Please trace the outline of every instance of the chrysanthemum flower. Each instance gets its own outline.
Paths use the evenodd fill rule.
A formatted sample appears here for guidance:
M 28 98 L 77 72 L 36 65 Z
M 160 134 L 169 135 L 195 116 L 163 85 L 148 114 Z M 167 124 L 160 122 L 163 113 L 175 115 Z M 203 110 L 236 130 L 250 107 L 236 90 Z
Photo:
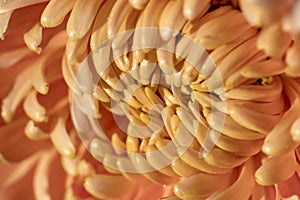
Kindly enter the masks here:
M 232 1 L 162 0 L 49 0 L 9 0 L 0 2 L 0 96 L 1 103 L 0 134 L 0 198 L 7 199 L 173 199 L 298 199 L 300 195 L 299 161 L 300 157 L 300 105 L 299 54 L 297 14 L 299 2 L 279 1 L 275 4 L 251 0 Z

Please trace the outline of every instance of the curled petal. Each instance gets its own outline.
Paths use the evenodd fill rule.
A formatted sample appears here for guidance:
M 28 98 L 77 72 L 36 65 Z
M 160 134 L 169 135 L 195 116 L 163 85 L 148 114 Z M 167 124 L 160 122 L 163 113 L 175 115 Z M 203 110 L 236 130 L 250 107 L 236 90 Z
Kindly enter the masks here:
M 272 57 L 280 59 L 284 54 L 288 48 L 292 41 L 291 35 L 283 31 L 279 23 L 275 23 L 263 29 L 260 33 L 257 41 L 257 45 L 258 49 L 261 49 L 265 51 L 267 55 L 271 56 Z
M 290 131 L 293 122 L 298 118 L 299 118 L 299 115 L 297 111 L 299 110 L 300 103 L 299 99 L 296 99 L 293 103 L 289 110 L 285 113 L 280 121 L 268 135 L 265 140 L 262 150 L 265 153 L 272 156 L 281 155 L 288 152 L 293 150 L 298 144 L 295 140 L 293 142 L 292 135 L 296 133 L 294 132 L 293 131 L 291 136 Z
M 272 1 L 274 0 L 268 0 L 264 2 L 257 0 L 240 0 L 239 2 L 241 9 L 243 12 L 245 16 L 250 23 L 255 26 L 261 26 L 268 25 L 274 22 L 279 21 L 284 14 L 290 7 L 292 3 L 292 1 L 288 0 L 278 0 Z
M 42 26 L 38 23 L 36 23 L 29 31 L 24 34 L 24 40 L 29 49 L 31 49 L 32 50 L 38 54 L 40 54 L 42 50 L 39 46 L 41 44 L 42 38 Z
M 15 123 L 10 123 L 4 126 L 1 126 L 0 131 L 0 141 L 2 145 L 0 147 L 0 151 L 2 155 L 7 161 L 12 162 L 18 162 L 25 159 L 25 158 L 29 157 L 38 150 L 42 150 L 50 147 L 49 141 L 45 140 L 46 141 L 35 142 L 29 139 L 25 136 L 24 131 L 25 126 L 28 119 L 26 118 L 18 118 L 20 119 L 16 119 Z M 16 148 L 11 149 L 12 146 Z M 10 133 L 15 133 L 13 134 Z
M 274 77 L 273 81 L 268 85 L 260 86 L 262 85 L 243 85 L 232 89 L 226 93 L 226 97 L 229 99 L 250 100 L 252 100 L 264 102 L 268 102 L 273 101 L 281 96 L 282 88 L 282 82 L 279 77 Z
M 300 142 L 300 118 L 298 118 L 293 124 L 291 128 L 291 132 L 292 138 L 295 142 Z
M 115 35 L 116 35 L 122 23 L 122 21 L 128 13 L 132 11 L 133 9 L 131 5 L 129 4 L 128 0 L 119 0 L 121 1 L 116 1 L 112 8 L 108 18 L 107 19 L 107 32 L 108 38 L 110 38 Z
M 196 0 L 184 0 L 183 7 L 183 14 L 185 18 L 189 20 L 193 20 L 197 18 L 202 15 L 208 10 L 210 1 L 208 0 L 200 1 L 200 2 Z
M 182 149 L 178 149 L 180 156 L 181 154 L 181 159 L 186 163 L 192 167 L 193 167 L 201 171 L 205 172 L 209 174 L 223 174 L 228 172 L 230 170 L 226 168 L 221 168 L 210 164 L 205 161 L 204 159 L 199 157 L 199 152 L 193 149 L 187 149 L 189 150 Z
M 10 91 L 8 95 L 3 99 L 2 104 L 1 114 L 3 118 L 6 122 L 10 122 L 12 119 L 17 107 L 27 94 L 30 91 L 31 85 L 29 78 L 33 72 L 34 68 L 30 67 L 23 71 L 23 73 L 20 73 L 16 79 L 13 87 Z
M 241 74 L 246 77 L 249 78 L 256 78 L 272 76 L 278 75 L 282 74 L 285 70 L 285 64 L 282 62 L 272 59 L 269 60 L 247 65 L 242 69 Z
M 27 6 L 40 3 L 41 3 L 49 0 L 14 0 L 12 1 L 1 1 L 0 4 L 0 13 L 4 13 L 10 11 Z
M 285 71 L 289 76 L 296 77 L 300 76 L 300 59 L 298 55 L 299 55 L 300 51 L 300 44 L 299 42 L 295 42 L 292 46 L 292 47 L 288 49 L 286 56 L 286 60 L 287 66 Z
M 160 18 L 159 24 L 160 30 L 160 34 L 162 38 L 166 41 L 167 41 L 171 38 L 174 31 L 180 31 L 186 22 L 186 19 L 185 19 L 181 10 L 182 10 L 183 0 L 179 0 L 177 1 L 169 1 L 162 14 Z M 178 14 L 173 14 L 176 13 Z
M 70 17 L 67 24 L 67 31 L 68 35 L 71 40 L 77 40 L 82 38 L 88 32 L 97 13 L 99 8 L 103 1 L 101 0 L 83 0 L 79 1 L 76 1 L 73 9 L 72 10 Z
M 25 130 L 25 134 L 29 139 L 39 141 L 37 140 L 42 140 L 50 137 L 49 136 L 49 135 L 39 128 L 40 127 L 35 126 L 34 122 L 33 121 L 29 121 L 26 126 L 24 132 Z
M 206 117 L 209 124 L 214 130 L 219 131 L 223 134 L 232 138 L 243 140 L 253 140 L 260 139 L 265 137 L 265 134 L 259 133 L 261 132 L 254 131 L 243 126 L 239 124 L 229 116 L 226 115 L 225 118 L 224 124 L 222 124 L 224 118 L 224 114 L 220 112 L 214 112 L 212 116 L 212 114 L 210 114 Z
M 7 11 L 9 12 L 1 13 L 0 16 L 0 39 L 3 40 L 4 38 L 4 33 L 6 32 L 8 25 L 10 17 L 12 13 L 12 11 Z
M 134 7 L 136 9 L 141 10 L 145 8 L 149 1 L 150 0 L 129 0 L 129 1 L 133 8 Z
M 107 39 L 108 39 L 107 34 L 107 22 L 106 20 L 109 15 L 111 10 L 114 5 L 115 1 L 111 0 L 113 1 L 107 1 L 101 6 L 95 19 L 94 26 L 93 24 L 90 40 L 90 46 L 93 51 L 97 50 L 100 46 L 101 43 Z
M 189 200 L 198 199 L 205 199 L 215 192 L 221 190 L 225 188 L 229 185 L 232 180 L 232 176 L 233 172 L 231 171 L 225 174 L 215 175 L 200 173 L 198 174 L 184 179 L 175 184 L 174 189 L 174 193 L 179 197 L 183 199 Z
M 241 125 L 249 129 L 265 134 L 271 131 L 282 117 L 279 113 L 279 115 L 269 115 L 256 112 L 252 110 L 246 108 L 242 109 L 240 107 L 236 106 L 231 106 L 233 107 L 229 108 L 230 115 L 232 118 L 234 120 Z
M 235 155 L 217 148 L 213 148 L 210 152 L 205 153 L 204 160 L 210 165 L 222 168 L 233 168 L 238 166 L 242 164 L 249 159 L 249 156 L 241 156 Z
M 75 1 L 76 0 L 51 0 L 47 5 L 44 10 L 41 16 L 40 22 L 42 26 L 49 28 L 51 27 L 55 27 L 62 23 L 66 15 L 70 12 L 74 5 Z
M 132 193 L 134 191 L 136 184 L 135 182 L 130 182 L 123 177 L 121 176 L 101 175 L 97 174 L 99 175 L 95 175 L 87 177 L 84 184 L 84 188 L 91 194 L 96 197 L 102 199 L 107 199 L 118 198 L 126 196 L 126 194 Z
M 64 156 L 70 157 L 71 158 L 75 156 L 75 151 L 76 151 L 74 146 L 69 135 L 68 134 L 65 126 L 65 119 L 61 118 L 59 118 L 57 123 L 54 129 L 51 133 L 51 135 L 50 137 L 53 143 L 59 152 Z
M 263 161 L 262 165 L 255 173 L 256 182 L 257 182 L 262 185 L 272 185 L 286 180 L 291 177 L 294 173 L 296 168 L 297 163 L 295 155 L 293 151 L 286 154 L 280 156 L 272 157 L 264 162 Z
M 45 117 L 46 111 L 46 109 L 41 105 L 39 103 L 37 99 L 37 95 L 36 91 L 31 91 L 27 97 L 26 98 L 24 102 L 24 109 L 27 115 L 32 119 L 37 122 L 43 122 L 47 120 L 46 115 Z
M 189 177 L 197 174 L 201 172 L 197 169 L 189 165 L 183 161 L 182 160 L 181 158 L 178 158 L 174 161 L 173 161 L 171 166 L 174 172 L 180 176 L 183 177 Z
M 218 17 L 209 21 L 201 26 L 197 31 L 196 39 L 204 48 L 209 50 L 214 49 L 233 40 L 248 30 L 250 27 L 247 23 L 245 19 L 242 15 L 242 13 L 235 11 L 237 10 L 231 10 L 233 11 L 229 11 L 227 14 Z M 219 31 L 224 31 L 223 34 L 218 34 L 221 32 Z M 232 23 L 225 23 L 229 21 Z

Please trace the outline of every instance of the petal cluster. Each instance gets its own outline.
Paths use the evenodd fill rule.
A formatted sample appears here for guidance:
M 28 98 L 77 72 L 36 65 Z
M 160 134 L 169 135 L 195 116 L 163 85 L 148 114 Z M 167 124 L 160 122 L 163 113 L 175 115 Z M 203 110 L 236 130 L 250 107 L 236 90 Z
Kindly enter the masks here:
M 161 199 L 169 200 L 178 199 L 188 200 L 213 199 L 279 199 L 300 197 L 300 113 L 300 89 L 299 1 L 216 0 L 116 0 L 9 0 L 0 2 L 0 98 L 0 198 L 9 199 Z

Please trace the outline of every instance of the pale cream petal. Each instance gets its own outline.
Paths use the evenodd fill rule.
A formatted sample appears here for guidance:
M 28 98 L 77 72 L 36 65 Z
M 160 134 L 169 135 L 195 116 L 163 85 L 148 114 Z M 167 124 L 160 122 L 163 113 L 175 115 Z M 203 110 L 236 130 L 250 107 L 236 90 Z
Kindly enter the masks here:
M 159 86 L 158 89 L 158 91 L 162 98 L 168 107 L 169 106 L 176 105 L 180 105 L 180 101 L 178 100 L 177 96 L 176 96 L 170 92 L 168 88 L 161 86 Z
M 286 60 L 287 66 L 285 71 L 289 76 L 296 77 L 300 76 L 300 59 L 298 55 L 299 55 L 300 51 L 300 44 L 299 42 L 295 42 L 291 47 L 291 48 L 288 49 L 285 60 Z
M 174 193 L 179 197 L 188 200 L 205 199 L 215 192 L 221 190 L 225 188 L 229 185 L 232 180 L 232 178 L 233 172 L 231 171 L 225 174 L 215 175 L 201 173 L 184 179 L 175 184 L 174 189 Z
M 119 134 L 115 133 L 114 133 L 111 138 L 111 141 L 117 154 L 120 155 L 124 154 L 126 151 L 126 145 L 124 141 L 120 138 Z
M 204 24 L 197 30 L 197 34 L 195 38 L 197 42 L 204 47 L 204 48 L 209 50 L 214 49 L 233 40 L 239 36 L 240 35 L 246 32 L 250 27 L 244 18 L 241 12 L 235 11 L 237 10 L 233 10 L 228 12 L 228 13 L 224 15 L 211 20 Z M 221 30 L 223 34 L 219 34 Z M 232 23 L 225 23 L 229 21 Z
M 116 2 L 113 6 L 109 15 L 107 19 L 107 34 L 108 38 L 110 38 L 118 33 L 118 31 L 122 23 L 122 21 L 128 13 L 132 11 L 133 9 L 131 5 L 129 4 L 128 0 L 118 0 L 120 1 L 116 1 Z
M 43 140 L 49 138 L 49 134 L 40 129 L 39 127 L 35 126 L 34 122 L 31 119 L 27 124 L 24 131 L 26 136 L 30 139 L 33 140 L 40 141 L 38 140 Z
M 170 123 L 172 132 L 169 132 L 171 138 L 174 143 L 175 141 L 182 147 L 193 147 L 197 149 L 200 145 L 196 145 L 198 144 L 195 139 L 194 134 L 194 130 L 192 133 L 188 131 L 188 130 L 182 123 L 177 115 L 172 115 Z
M 217 147 L 224 150 L 240 156 L 252 156 L 260 152 L 261 151 L 261 147 L 263 143 L 263 139 L 253 140 L 239 140 L 231 138 L 216 131 L 212 130 L 208 133 L 209 135 L 213 142 L 214 141 Z
M 215 130 L 219 131 L 223 134 L 232 138 L 243 140 L 254 140 L 264 138 L 266 135 L 256 131 L 254 131 L 243 126 L 239 124 L 230 117 L 231 116 L 224 116 L 224 114 L 220 112 L 214 112 L 213 114 L 209 114 L 206 118 L 210 126 Z M 224 117 L 225 117 L 225 121 L 224 122 Z
M 87 46 L 89 41 L 90 35 L 91 32 L 89 30 L 85 35 L 78 39 L 77 38 L 69 39 L 67 40 L 65 54 L 66 52 L 66 56 L 68 63 L 69 66 L 72 67 L 75 65 L 80 65 L 77 63 L 82 63 L 80 62 L 88 60 L 86 59 L 88 54 L 87 50 Z
M 179 155 L 182 157 L 180 157 L 184 162 L 193 167 L 203 172 L 210 174 L 222 174 L 226 173 L 231 169 L 221 168 L 208 164 L 203 158 L 200 158 L 200 152 L 193 149 L 187 149 L 189 150 L 183 149 L 178 149 Z
M 109 1 L 105 1 L 103 5 L 100 8 L 96 17 L 92 28 L 92 32 L 90 40 L 90 44 L 91 48 L 93 51 L 100 47 L 99 45 L 105 40 L 108 39 L 107 34 L 107 18 L 109 15 L 111 10 L 115 3 L 115 1 L 113 0 Z
M 252 27 L 245 33 L 241 35 L 237 38 L 236 39 L 217 48 L 212 51 L 209 55 L 209 56 L 204 63 L 200 70 L 200 73 L 203 74 L 204 77 L 209 77 L 209 76 L 213 70 L 214 71 L 216 66 L 214 65 L 220 65 L 221 61 L 236 48 L 246 41 L 248 40 L 257 34 L 257 29 Z
M 62 72 L 64 79 L 66 82 L 68 86 L 71 90 L 73 92 L 77 95 L 82 95 L 82 92 L 78 85 L 78 83 L 74 80 L 76 80 L 74 76 L 74 71 L 70 69 L 69 65 L 67 63 L 67 59 L 65 55 L 64 55 L 62 59 Z
M 77 176 L 78 174 L 78 168 L 77 164 L 78 164 L 77 160 L 76 160 L 72 158 L 64 157 L 65 156 L 61 157 L 61 164 L 66 173 L 72 176 Z
M 229 110 L 228 108 L 233 105 L 239 105 L 240 107 L 250 109 L 257 112 L 262 113 L 268 114 L 270 115 L 274 115 L 282 113 L 284 110 L 285 103 L 283 97 L 279 98 L 274 101 L 270 102 L 263 102 L 249 101 L 233 100 L 235 99 L 226 100 L 226 105 L 222 102 L 218 102 L 215 104 L 218 110 L 221 111 L 225 112 L 228 114 L 229 114 Z
M 300 118 L 298 118 L 293 124 L 291 128 L 291 132 L 292 138 L 294 141 L 299 143 L 300 141 Z
M 55 27 L 62 23 L 67 14 L 70 12 L 73 7 L 75 3 L 75 0 L 51 0 L 47 5 L 44 10 L 41 16 L 40 22 L 42 26 L 49 28 L 51 27 Z
M 280 0 L 270 0 L 263 2 L 262 2 L 258 0 L 240 0 L 239 3 L 240 7 L 244 14 L 247 19 L 252 25 L 262 27 L 260 26 L 268 25 L 272 23 L 280 20 L 280 19 L 289 8 L 291 5 L 292 1 Z
M 129 194 L 135 190 L 136 184 L 135 182 L 131 182 L 125 179 L 124 177 L 120 176 L 103 175 L 97 174 L 99 175 L 95 175 L 87 177 L 84 184 L 84 188 L 91 194 L 96 197 L 101 199 L 105 199 L 120 198 L 126 196 L 126 194 Z
M 111 46 L 114 51 L 113 50 L 114 58 L 116 59 L 121 57 L 121 56 L 123 52 L 123 56 L 126 61 L 127 62 L 131 62 L 128 60 L 129 58 L 130 57 L 125 55 L 130 53 L 128 51 L 127 53 L 127 48 L 131 48 L 127 44 L 131 42 L 131 38 L 134 32 L 133 29 L 135 29 L 139 18 L 140 12 L 134 9 L 132 9 L 124 16 L 123 21 L 120 26 L 118 30 L 118 36 L 113 38 Z M 118 52 L 122 51 L 121 52 L 121 53 Z
M 268 102 L 273 101 L 280 97 L 281 96 L 282 88 L 282 81 L 278 78 L 280 77 L 274 77 L 272 82 L 268 85 L 262 85 L 264 86 L 258 85 L 243 85 L 232 89 L 226 93 L 226 98 L 230 99 L 249 100 L 254 100 L 264 102 Z
M 242 164 L 248 160 L 249 158 L 249 156 L 241 156 L 235 155 L 229 152 L 216 148 L 214 148 L 209 152 L 205 152 L 204 159 L 208 164 L 216 167 L 225 168 L 233 168 L 238 166 Z
M 10 17 L 13 12 L 14 11 L 10 11 L 2 13 L 0 15 L 0 39 L 3 40 L 4 40 L 4 33 L 6 32 L 10 18 Z
M 290 45 L 292 41 L 290 34 L 283 31 L 280 24 L 279 23 L 275 23 L 262 29 L 260 33 L 257 41 L 257 45 L 258 49 L 264 50 L 267 55 L 271 57 L 278 58 L 278 59 L 282 58 L 284 54 Z
M 129 0 L 129 2 L 133 8 L 134 7 L 136 9 L 140 10 L 144 9 L 149 2 L 149 0 Z
M 169 1 L 150 0 L 143 12 L 143 19 L 141 25 L 141 27 L 157 27 L 159 24 L 159 20 L 162 14 L 163 9 L 164 9 L 168 2 Z M 146 39 L 146 36 L 145 38 L 141 38 L 141 40 L 142 42 L 142 39 Z
M 281 114 L 275 115 L 269 115 L 262 113 L 257 112 L 249 109 L 243 108 L 241 108 L 235 105 L 233 105 L 233 106 L 229 108 L 229 113 L 233 120 L 234 120 L 241 125 L 249 129 L 265 134 L 271 131 L 277 124 L 281 118 L 282 116 Z
M 178 156 L 175 145 L 173 145 L 171 140 L 163 139 L 158 139 L 155 144 L 155 145 L 159 150 L 163 154 L 169 159 L 171 160 L 175 157 L 179 157 Z M 165 135 L 167 135 L 166 133 Z
M 56 153 L 54 149 L 50 150 L 52 151 L 42 154 L 41 158 L 38 163 L 37 168 L 35 172 L 33 183 L 33 185 L 35 197 L 37 200 L 41 200 L 43 199 L 47 200 L 51 200 L 51 197 L 49 191 L 48 173 L 51 161 L 53 160 L 56 155 Z
M 296 157 L 295 159 L 295 154 L 293 151 L 286 154 L 280 156 L 272 157 L 269 159 L 263 162 L 262 165 L 255 173 L 256 182 L 257 182 L 262 185 L 272 185 L 288 179 L 289 178 L 293 175 L 295 171 L 295 167 L 297 164 Z
M 157 49 L 157 57 L 160 69 L 166 74 L 172 74 L 175 68 L 174 59 L 174 54 L 170 52 L 161 49 Z
M 149 146 L 148 148 L 148 152 L 146 153 L 146 157 L 148 161 L 149 164 L 154 168 L 163 174 L 174 177 L 178 176 L 174 173 L 174 172 L 170 166 L 171 162 L 167 157 L 154 146 Z
M 38 54 L 40 54 L 42 50 L 40 46 L 40 45 L 42 41 L 42 31 L 43 29 L 40 23 L 36 23 L 33 27 L 31 27 L 29 31 L 27 31 L 24 35 L 24 40 L 28 48 L 37 53 Z
M 270 133 L 268 134 L 262 147 L 262 151 L 268 155 L 276 156 L 284 154 L 289 152 L 294 150 L 293 149 L 300 143 L 296 140 L 294 141 L 290 132 L 291 127 L 294 120 L 295 120 L 300 116 L 294 111 L 299 109 L 299 99 L 296 100 L 296 101 L 289 110 L 285 113 L 283 117 Z
M 184 17 L 182 12 L 183 0 L 179 0 L 177 1 L 169 1 L 162 13 L 161 18 L 160 16 L 159 26 L 160 36 L 166 41 L 167 41 L 172 37 L 174 37 L 174 31 L 179 32 L 183 27 L 186 22 L 186 20 Z
M 15 119 L 14 123 L 12 123 L 6 124 L 1 126 L 0 131 L 0 143 L 1 141 L 0 151 L 3 157 L 9 162 L 19 162 L 31 156 L 36 152 L 45 149 L 49 148 L 50 144 L 48 140 L 37 142 L 33 141 L 27 138 L 25 134 L 24 133 L 24 129 L 28 119 L 28 118 L 24 116 L 21 118 Z M 18 148 L 13 148 L 12 150 L 11 146 L 18 146 Z M 15 134 L 10 134 L 13 133 Z
M 196 0 L 184 0 L 183 7 L 183 14 L 186 19 L 191 20 L 197 19 L 198 17 L 203 15 L 208 10 L 210 3 L 210 1 L 208 0 L 200 1 L 200 2 Z
M 64 40 L 66 36 L 63 32 L 62 32 L 58 34 L 52 39 L 51 39 L 49 44 L 44 50 L 40 57 L 35 61 L 34 66 L 34 70 L 30 78 L 33 87 L 41 94 L 47 94 L 49 90 L 49 84 L 53 81 L 57 80 L 60 76 L 60 67 L 59 67 L 63 53 L 64 49 L 64 43 L 58 42 L 60 40 Z
M 18 76 L 15 80 L 13 88 L 12 88 L 7 96 L 3 99 L 2 103 L 1 114 L 3 118 L 6 122 L 10 122 L 12 119 L 17 108 L 17 107 L 25 97 L 30 90 L 31 88 L 31 83 L 29 79 L 31 75 L 33 72 L 34 68 L 30 67 L 26 69 L 21 73 Z
M 46 109 L 38 102 L 37 96 L 37 92 L 33 90 L 33 91 L 30 92 L 25 99 L 24 104 L 24 109 L 27 115 L 33 120 L 37 122 L 43 122 L 47 121 L 46 113 Z
M 68 133 L 67 132 L 65 122 L 66 124 L 66 119 L 62 118 L 59 118 L 56 125 L 55 126 L 54 130 L 51 132 L 51 136 L 50 137 L 54 145 L 61 155 L 72 158 L 73 156 L 74 158 L 76 150 L 75 148 Z
M 279 75 L 283 73 L 285 69 L 285 65 L 283 62 L 273 59 L 269 59 L 271 60 L 261 61 L 263 62 L 254 63 L 244 66 L 241 72 L 242 75 L 248 78 L 256 78 L 272 76 Z
M 150 180 L 154 183 L 164 185 L 173 185 L 173 184 L 178 181 L 173 177 L 168 176 L 157 171 L 150 165 L 145 157 L 140 154 L 132 154 L 130 157 L 134 165 L 138 172 L 143 174 L 146 178 Z
M 183 161 L 182 160 L 181 158 L 178 158 L 174 161 L 173 161 L 171 166 L 174 172 L 180 176 L 183 177 L 189 177 L 197 174 L 202 172 L 197 169 L 189 165 Z
M 257 54 L 259 50 L 257 49 L 255 43 L 256 39 L 255 37 L 250 39 L 243 43 L 233 50 L 222 60 L 218 66 L 214 71 L 210 77 L 206 80 L 206 82 L 209 86 L 211 90 L 215 89 L 223 85 L 223 80 L 227 79 L 229 75 L 241 68 L 245 64 L 247 63 L 249 59 Z
M 220 16 L 224 15 L 233 9 L 233 7 L 231 6 L 222 6 L 224 7 L 220 7 L 220 8 L 208 13 L 199 20 L 195 21 L 188 21 L 184 27 L 182 31 L 184 33 L 188 35 L 189 37 L 194 38 L 196 35 L 197 31 L 199 28 L 200 27 L 207 22 Z
M 2 0 L 0 3 L 0 13 L 4 13 L 7 12 L 20 8 L 27 6 L 44 2 L 49 0 L 9 0 L 11 1 L 6 0 Z
M 67 24 L 67 31 L 68 35 L 71 40 L 77 40 L 82 38 L 89 31 L 94 19 L 103 0 L 82 0 L 80 1 L 76 1 Z

